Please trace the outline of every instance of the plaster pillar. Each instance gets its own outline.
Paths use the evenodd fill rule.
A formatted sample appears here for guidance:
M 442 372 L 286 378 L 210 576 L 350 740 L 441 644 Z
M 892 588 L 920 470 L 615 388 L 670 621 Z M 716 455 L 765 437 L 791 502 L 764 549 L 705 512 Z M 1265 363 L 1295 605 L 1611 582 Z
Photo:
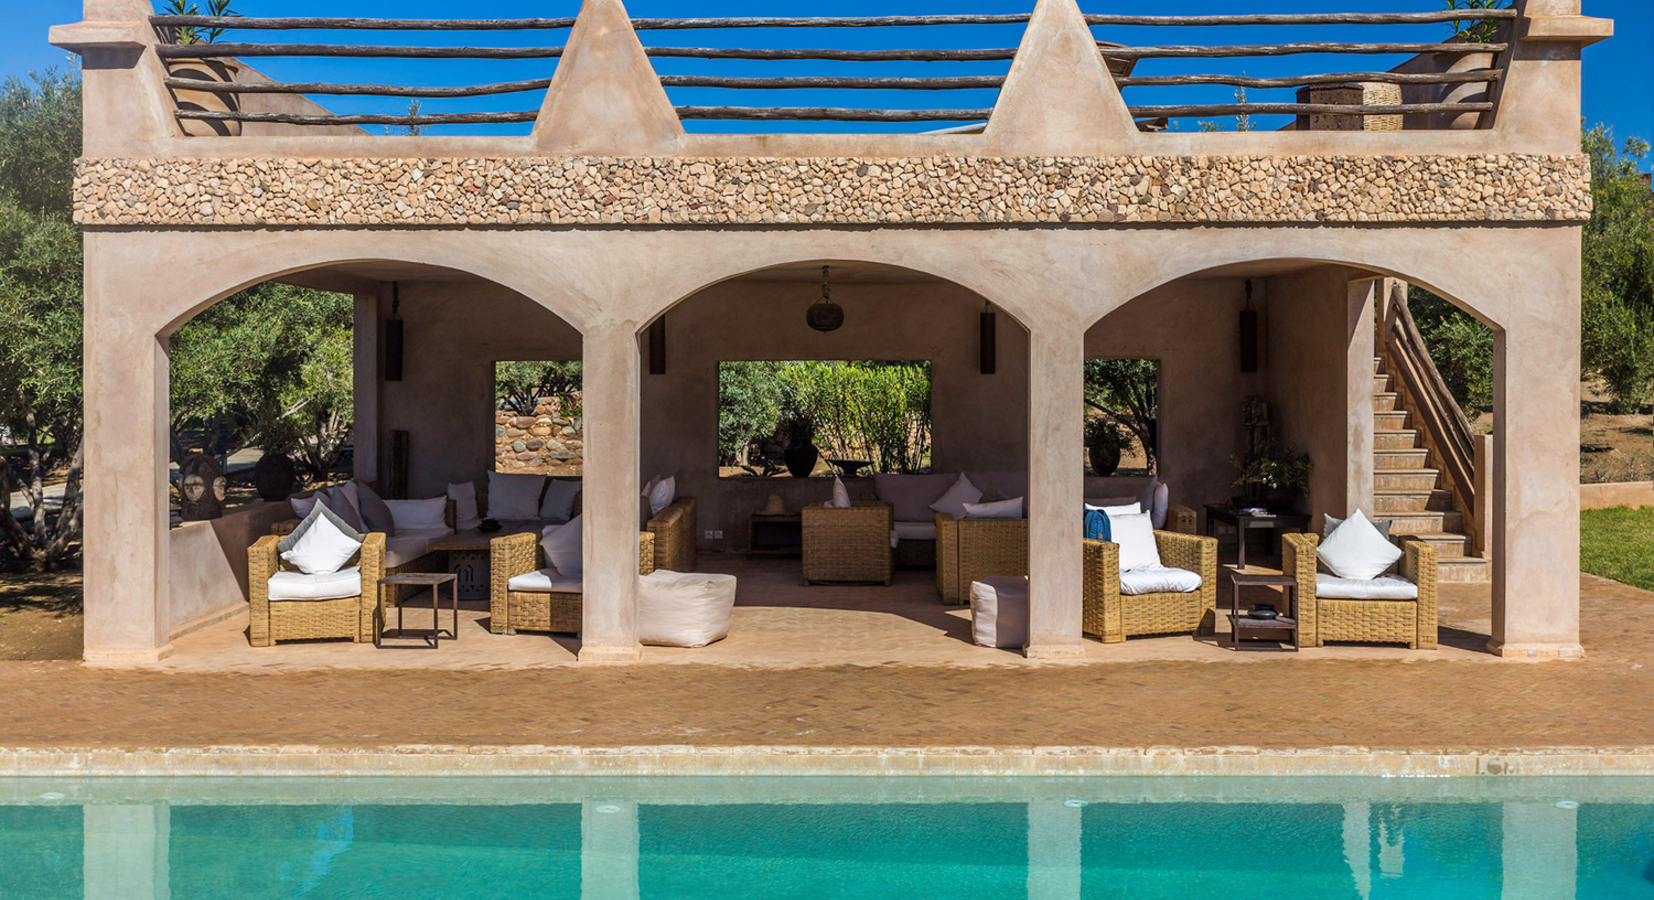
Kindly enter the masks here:
M 583 478 L 584 595 L 580 661 L 628 661 L 640 658 L 636 622 L 636 584 L 639 573 L 639 488 L 640 356 L 635 329 L 628 323 L 615 323 L 586 331 L 583 343 L 584 450 L 586 463 Z
M 153 661 L 170 655 L 169 595 L 169 381 L 165 339 L 157 339 L 154 328 L 134 318 L 133 311 L 147 306 L 131 292 L 145 280 L 100 264 L 98 233 L 86 235 L 84 318 L 84 445 L 85 463 L 83 535 L 85 637 L 84 656 L 88 661 Z
M 1358 508 L 1370 516 L 1375 513 L 1375 435 L 1373 358 L 1378 354 L 1375 338 L 1376 321 L 1375 316 L 1379 298 L 1387 288 L 1386 280 L 1364 279 L 1351 281 L 1348 287 L 1348 326 L 1346 396 L 1348 443 L 1345 455 L 1345 492 L 1343 518 Z
M 169 848 L 170 808 L 164 804 L 132 804 L 128 805 L 88 805 L 83 808 L 83 885 L 85 900 L 167 900 L 171 897 L 169 875 Z
M 1083 807 L 1070 807 L 1059 801 L 1043 800 L 1028 803 L 1028 867 L 1026 892 L 1028 900 L 1079 900 L 1082 895 L 1082 857 Z
M 1569 900 L 1577 895 L 1577 806 L 1560 806 L 1542 802 L 1507 802 L 1503 808 L 1502 833 L 1502 899 L 1511 900 Z
M 359 294 L 354 297 L 353 335 L 353 386 L 354 402 L 353 453 L 354 475 L 358 480 L 374 481 L 377 490 L 385 489 L 379 466 L 379 409 L 382 368 L 380 364 L 380 343 L 381 325 L 378 296 L 374 294 Z
M 1084 328 L 1078 322 L 1030 323 L 1029 474 L 1028 516 L 1029 520 L 1030 630 L 1025 652 L 1028 658 L 1083 658 L 1082 633 L 1083 537 L 1080 511 L 1084 488 L 1083 448 Z
M 1566 259 L 1557 254 L 1554 280 L 1535 275 L 1523 280 L 1510 300 L 1511 312 L 1502 331 L 1495 331 L 1494 398 L 1494 470 L 1490 497 L 1493 590 L 1491 651 L 1503 656 L 1572 658 L 1584 655 L 1579 640 L 1579 487 L 1578 436 L 1580 404 L 1579 379 L 1573 376 L 1580 366 L 1580 325 L 1577 303 L 1580 265 L 1576 230 L 1575 252 Z
M 640 857 L 638 815 L 638 804 L 634 802 L 606 801 L 602 802 L 588 801 L 583 804 L 581 838 L 581 900 L 638 900 L 640 895 L 638 867 Z

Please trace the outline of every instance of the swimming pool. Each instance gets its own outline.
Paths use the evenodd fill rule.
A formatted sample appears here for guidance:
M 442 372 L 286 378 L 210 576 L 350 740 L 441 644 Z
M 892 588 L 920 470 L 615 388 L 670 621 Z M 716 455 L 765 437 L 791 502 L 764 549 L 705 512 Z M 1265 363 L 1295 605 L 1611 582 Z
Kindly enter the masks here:
M 390 779 L 0 779 L 0 898 L 395 898 L 401 900 L 536 897 L 627 898 L 1189 898 L 1654 898 L 1654 779 L 1026 778 L 733 778 Z

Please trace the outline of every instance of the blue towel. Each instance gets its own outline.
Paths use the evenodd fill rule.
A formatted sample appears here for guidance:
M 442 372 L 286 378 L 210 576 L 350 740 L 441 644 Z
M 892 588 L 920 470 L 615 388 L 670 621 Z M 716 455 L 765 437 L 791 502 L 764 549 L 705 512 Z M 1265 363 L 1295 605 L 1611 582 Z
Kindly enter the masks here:
M 1100 510 L 1086 509 L 1084 516 L 1084 535 L 1086 539 L 1108 542 L 1112 540 L 1111 524 L 1107 514 Z

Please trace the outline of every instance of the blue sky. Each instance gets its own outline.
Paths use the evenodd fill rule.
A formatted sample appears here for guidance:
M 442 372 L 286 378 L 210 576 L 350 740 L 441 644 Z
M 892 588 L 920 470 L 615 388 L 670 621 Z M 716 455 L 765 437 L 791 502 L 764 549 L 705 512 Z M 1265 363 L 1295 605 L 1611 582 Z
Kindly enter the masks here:
M 1620 138 L 1635 135 L 1654 141 L 1654 4 L 1648 0 L 1585 0 L 1585 13 L 1616 19 L 1617 37 L 1585 50 L 1585 114 L 1587 121 L 1609 123 Z M 1022 29 L 1018 26 L 906 29 L 645 33 L 646 44 L 697 46 L 1014 47 Z M 259 67 L 280 80 L 454 84 L 532 79 L 550 74 L 552 61 L 259 60 Z M 627 7 L 634 16 L 886 14 L 909 13 L 1026 12 L 1033 0 L 836 0 L 811 4 L 714 0 L 633 0 Z M 296 15 L 552 17 L 576 13 L 579 0 L 491 0 L 462 9 L 430 0 L 241 0 L 233 8 L 245 15 Z M 678 104 L 853 105 L 980 108 L 992 105 L 992 91 L 860 93 L 846 100 L 846 92 L 796 91 L 764 93 L 677 89 L 670 92 Z M 9 27 L 0 32 L 0 75 L 23 75 L 31 70 L 72 65 L 66 54 L 44 43 L 48 26 L 80 18 L 80 4 L 71 0 L 9 0 Z M 662 73 L 748 75 L 801 74 L 999 74 L 1006 63 L 887 64 L 657 60 Z M 1327 38 L 1325 29 L 1208 29 L 1097 29 L 1098 37 L 1128 43 L 1262 43 Z M 1316 73 L 1350 68 L 1351 60 L 1319 57 L 1201 61 L 1144 61 L 1137 74 L 1201 71 L 1243 72 L 1249 75 Z M 1217 0 L 1159 0 L 1152 4 L 1104 4 L 1081 1 L 1087 11 L 1153 12 L 1167 14 L 1329 11 L 1324 0 L 1255 0 L 1240 7 Z M 497 45 L 551 45 L 563 43 L 565 32 L 412 35 L 382 32 L 351 38 L 355 42 Z M 1130 89 L 1126 98 L 1133 104 L 1229 101 L 1229 88 Z M 537 107 L 538 94 L 516 94 L 460 101 L 426 102 L 425 111 L 513 110 Z M 1444 26 L 1344 29 L 1332 33 L 1347 40 L 1435 41 L 1443 38 Z M 327 97 L 322 102 L 339 111 L 400 111 L 406 101 Z M 1428 0 L 1391 3 L 1356 0 L 1335 8 L 1356 11 L 1427 10 L 1441 8 Z M 735 131 L 778 130 L 773 125 L 750 123 L 691 123 L 691 129 Z M 307 32 L 299 38 L 317 43 L 343 40 L 337 33 Z M 1250 100 L 1290 101 L 1292 92 L 1252 93 Z M 244 40 L 293 40 L 290 36 L 241 31 Z M 1366 65 L 1387 68 L 1399 60 L 1380 56 Z M 868 126 L 816 126 L 868 131 Z M 1197 123 L 1183 120 L 1179 127 L 1193 130 Z M 521 131 L 523 127 L 503 126 L 494 131 Z

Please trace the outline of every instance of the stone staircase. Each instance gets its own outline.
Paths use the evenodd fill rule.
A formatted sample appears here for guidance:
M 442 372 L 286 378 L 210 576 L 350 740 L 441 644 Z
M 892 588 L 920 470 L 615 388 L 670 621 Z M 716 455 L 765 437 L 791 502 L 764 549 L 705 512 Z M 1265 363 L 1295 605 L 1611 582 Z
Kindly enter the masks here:
M 1486 582 L 1490 577 L 1487 559 L 1470 555 L 1462 512 L 1456 509 L 1452 493 L 1440 470 L 1432 467 L 1432 452 L 1415 426 L 1404 387 L 1387 371 L 1383 357 L 1374 357 L 1375 470 L 1375 519 L 1390 521 L 1392 535 L 1406 535 L 1429 543 L 1438 551 L 1440 580 L 1446 582 Z

